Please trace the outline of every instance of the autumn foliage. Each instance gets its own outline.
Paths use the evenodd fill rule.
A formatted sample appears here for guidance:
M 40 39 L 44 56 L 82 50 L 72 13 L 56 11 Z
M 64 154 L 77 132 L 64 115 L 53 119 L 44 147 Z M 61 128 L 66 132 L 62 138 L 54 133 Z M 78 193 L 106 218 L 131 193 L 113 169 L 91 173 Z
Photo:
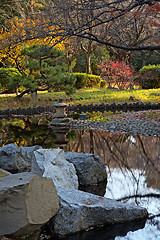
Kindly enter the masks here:
M 125 62 L 119 62 L 117 61 L 115 62 L 108 59 L 106 59 L 99 64 L 100 76 L 103 79 L 108 83 L 109 87 L 114 86 L 118 87 L 121 91 L 122 90 L 126 89 L 131 86 L 132 80 L 132 76 L 133 72 L 132 68 L 128 66 Z
M 15 67 L 20 71 L 22 70 L 22 60 L 23 62 L 25 58 L 26 57 L 21 54 L 21 49 L 26 45 L 30 46 L 33 45 L 43 45 L 56 46 L 56 48 L 60 50 L 64 50 L 65 48 L 63 42 L 59 42 L 59 38 L 54 38 L 50 36 L 46 37 L 45 36 L 37 38 L 34 38 L 34 33 L 35 35 L 37 31 L 40 31 L 39 26 L 41 22 L 42 21 L 47 24 L 46 21 L 48 21 L 40 18 L 36 18 L 32 19 L 28 18 L 26 21 L 26 25 L 24 25 L 23 21 L 19 19 L 11 20 L 10 23 L 11 27 L 9 31 L 5 31 L 1 28 L 0 40 L 2 43 L 2 45 L 6 43 L 7 41 L 12 43 L 14 39 L 15 40 L 15 44 L 9 45 L 8 47 L 4 48 L 0 51 L 0 61 L 6 68 L 6 64 L 9 68 L 10 66 Z M 32 39 L 28 40 L 24 39 L 27 34 L 28 34 L 32 35 Z M 49 28 L 51 32 L 54 32 L 55 28 L 53 26 L 49 26 L 51 27 Z M 18 42 L 16 41 L 19 40 Z

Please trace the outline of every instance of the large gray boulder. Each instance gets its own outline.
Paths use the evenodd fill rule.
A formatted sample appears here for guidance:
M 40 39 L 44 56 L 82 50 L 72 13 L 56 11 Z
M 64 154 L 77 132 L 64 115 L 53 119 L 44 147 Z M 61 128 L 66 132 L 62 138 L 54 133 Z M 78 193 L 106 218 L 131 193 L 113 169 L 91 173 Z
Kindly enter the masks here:
M 66 160 L 68 161 L 74 165 L 78 176 L 79 184 L 82 185 L 89 185 L 96 184 L 101 182 L 106 181 L 107 177 L 105 165 L 103 163 L 102 159 L 96 154 L 82 153 L 70 152 L 66 152 L 65 155 Z
M 67 189 L 62 187 L 58 187 L 57 190 L 60 204 L 60 208 L 57 214 L 49 221 L 49 225 L 51 230 L 54 234 L 63 236 L 85 230 L 89 228 L 109 224 L 114 224 L 131 221 L 138 220 L 146 218 L 148 214 L 146 209 L 137 206 L 129 205 L 122 204 L 114 200 L 105 198 L 81 191 L 77 190 Z
M 64 155 L 64 151 L 61 149 L 40 149 L 38 150 L 33 152 L 32 159 L 32 171 L 40 176 L 47 177 L 53 179 L 54 183 L 56 186 L 60 186 L 67 187 L 73 189 L 78 189 L 78 178 L 76 174 L 76 171 L 73 164 L 68 162 L 65 158 Z
M 9 144 L 0 148 L 0 168 L 4 168 L 3 169 L 11 172 L 14 173 L 25 171 L 30 168 L 31 164 L 31 158 L 33 151 L 37 150 L 37 149 L 41 148 L 40 146 L 24 147 L 18 147 L 17 145 L 13 144 Z
M 0 236 L 5 235 L 11 235 L 15 237 L 30 235 L 34 232 L 40 229 L 41 226 L 45 224 L 48 220 L 56 214 L 59 208 L 58 198 L 56 189 L 52 180 L 45 178 L 41 178 L 37 175 L 33 175 L 32 173 L 25 172 L 27 173 L 20 173 L 11 175 L 6 177 L 0 178 Z
M 33 152 L 39 149 L 42 149 L 42 147 L 38 145 L 33 145 L 35 146 L 25 147 L 20 147 L 19 150 L 20 148 L 20 153 L 23 158 L 24 159 L 28 162 L 31 167 L 31 161 Z

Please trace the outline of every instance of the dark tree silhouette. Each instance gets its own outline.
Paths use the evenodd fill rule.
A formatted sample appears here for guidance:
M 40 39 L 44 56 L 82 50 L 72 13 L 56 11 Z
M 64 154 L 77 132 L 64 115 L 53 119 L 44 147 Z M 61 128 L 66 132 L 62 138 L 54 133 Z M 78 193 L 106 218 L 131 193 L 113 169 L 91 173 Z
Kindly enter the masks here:
M 146 9 L 150 12 L 154 11 L 155 20 L 158 14 L 159 0 L 96 0 L 52 0 L 44 1 L 38 1 L 42 4 L 41 11 L 34 10 L 34 14 L 30 10 L 30 16 L 26 15 L 34 20 L 38 20 L 38 25 L 28 25 L 27 19 L 24 21 L 22 35 L 15 36 L 5 41 L 2 38 L 1 42 L 1 48 L 7 46 L 24 41 L 37 38 L 51 37 L 56 38 L 60 41 L 65 40 L 73 36 L 90 40 L 113 48 L 127 50 L 127 51 L 146 50 L 160 50 L 160 46 L 154 42 L 144 41 L 138 41 L 137 45 L 128 44 L 127 39 L 127 35 L 122 34 L 122 38 L 117 29 L 111 28 L 117 20 L 120 22 L 124 21 L 124 16 L 128 17 L 128 20 L 132 15 L 138 19 L 142 19 L 142 15 Z M 125 32 L 129 24 L 122 24 L 121 32 Z M 158 35 L 156 30 L 158 22 L 154 23 L 154 28 L 153 35 Z M 104 39 L 104 34 L 107 36 Z M 102 34 L 102 28 L 104 33 Z M 113 39 L 113 34 L 114 36 L 114 42 Z

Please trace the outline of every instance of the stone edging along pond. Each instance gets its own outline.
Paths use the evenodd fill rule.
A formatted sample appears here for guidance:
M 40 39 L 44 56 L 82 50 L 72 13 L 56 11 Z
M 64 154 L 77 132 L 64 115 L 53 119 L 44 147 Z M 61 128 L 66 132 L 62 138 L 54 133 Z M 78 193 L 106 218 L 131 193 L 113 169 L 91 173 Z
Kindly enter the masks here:
M 83 112 L 98 112 L 113 111 L 125 111 L 123 112 L 130 111 L 149 110 L 153 110 L 160 109 L 160 103 L 153 103 L 153 104 L 149 102 L 148 103 L 144 103 L 134 102 L 136 103 L 131 103 L 115 104 L 117 103 L 109 104 L 104 104 L 104 103 L 97 105 L 90 104 L 88 105 L 80 105 L 82 104 L 74 105 L 68 105 L 66 108 L 66 113 L 69 115 L 71 111 L 72 112 L 82 113 Z M 28 116 L 36 114 L 40 114 L 48 112 L 48 113 L 52 112 L 53 113 L 55 112 L 55 108 L 53 105 L 49 105 L 47 106 L 39 106 L 31 108 L 32 107 L 25 108 L 9 109 L 9 108 L 5 110 L 0 110 L 0 118 L 3 118 L 16 115 L 23 115 Z

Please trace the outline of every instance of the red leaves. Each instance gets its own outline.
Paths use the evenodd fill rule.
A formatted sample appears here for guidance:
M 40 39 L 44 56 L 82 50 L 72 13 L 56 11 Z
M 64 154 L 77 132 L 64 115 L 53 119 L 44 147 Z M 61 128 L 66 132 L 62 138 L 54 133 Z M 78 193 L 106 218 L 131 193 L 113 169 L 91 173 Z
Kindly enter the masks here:
M 160 3 L 155 3 L 154 5 L 148 6 L 147 11 L 148 9 L 148 13 L 157 13 L 157 15 L 160 11 Z
M 134 18 L 137 19 L 141 17 L 142 13 L 142 11 L 136 11 L 138 10 L 135 11 L 132 13 Z
M 85 205 L 93 205 L 94 203 L 90 200 L 87 201 L 83 203 L 87 204 Z
M 108 83 L 112 83 L 118 86 L 119 89 L 124 89 L 127 87 L 125 86 L 129 84 L 129 81 L 133 72 L 133 70 L 124 62 L 117 62 L 119 61 L 114 62 L 107 59 L 105 60 L 99 64 L 99 68 L 101 71 L 101 78 L 106 80 Z
M 101 200 L 105 198 L 100 196 L 99 195 L 99 199 L 101 199 Z

